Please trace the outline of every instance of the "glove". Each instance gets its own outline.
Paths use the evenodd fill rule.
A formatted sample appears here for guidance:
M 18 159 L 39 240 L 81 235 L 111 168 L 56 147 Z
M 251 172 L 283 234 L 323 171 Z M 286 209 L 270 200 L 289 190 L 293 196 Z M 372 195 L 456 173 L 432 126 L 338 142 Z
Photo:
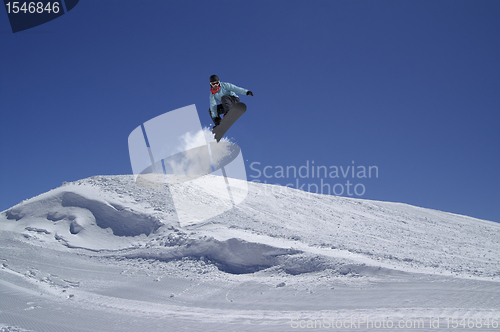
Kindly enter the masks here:
M 250 91 L 249 91 L 245 94 L 247 95 L 254 96 L 252 92 Z

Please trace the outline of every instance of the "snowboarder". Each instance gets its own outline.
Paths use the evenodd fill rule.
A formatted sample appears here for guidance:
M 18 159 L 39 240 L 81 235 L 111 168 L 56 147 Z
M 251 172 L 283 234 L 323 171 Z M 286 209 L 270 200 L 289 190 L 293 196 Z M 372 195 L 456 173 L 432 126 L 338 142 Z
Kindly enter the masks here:
M 210 96 L 210 107 L 209 112 L 213 121 L 215 125 L 214 128 L 220 124 L 221 120 L 220 114 L 225 115 L 229 111 L 233 104 L 239 103 L 240 101 L 236 93 L 243 94 L 253 96 L 252 92 L 244 88 L 238 87 L 233 84 L 225 82 L 220 82 L 218 75 L 211 75 L 210 78 L 211 93 Z M 221 104 L 217 105 L 216 100 Z

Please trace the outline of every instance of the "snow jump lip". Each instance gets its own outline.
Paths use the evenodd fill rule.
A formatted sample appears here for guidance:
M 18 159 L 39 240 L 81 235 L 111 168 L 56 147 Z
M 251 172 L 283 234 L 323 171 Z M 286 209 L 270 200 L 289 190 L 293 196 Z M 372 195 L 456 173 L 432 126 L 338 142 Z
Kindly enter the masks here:
M 128 137 L 129 152 L 135 183 L 142 188 L 168 191 L 173 202 L 181 226 L 202 222 L 231 209 L 244 200 L 248 192 L 248 186 L 244 162 L 240 147 L 233 143 L 227 142 L 217 143 L 208 139 L 208 131 L 202 128 L 195 104 L 167 112 L 149 120 L 134 129 Z
M 139 187 L 160 189 L 169 184 L 175 184 L 182 183 L 196 179 L 222 169 L 229 164 L 239 156 L 241 151 L 240 147 L 236 144 L 229 142 L 210 142 L 209 144 L 178 153 L 161 160 L 143 170 L 136 178 L 136 183 Z

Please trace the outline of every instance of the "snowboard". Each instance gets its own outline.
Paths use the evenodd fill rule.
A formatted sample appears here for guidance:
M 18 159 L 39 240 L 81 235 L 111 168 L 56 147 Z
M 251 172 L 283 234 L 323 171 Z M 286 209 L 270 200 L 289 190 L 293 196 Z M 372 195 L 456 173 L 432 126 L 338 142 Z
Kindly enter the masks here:
M 213 128 L 212 132 L 214 135 L 217 142 L 219 142 L 230 127 L 238 120 L 240 116 L 244 114 L 246 110 L 246 105 L 240 102 L 234 104 L 221 121 L 219 125 Z

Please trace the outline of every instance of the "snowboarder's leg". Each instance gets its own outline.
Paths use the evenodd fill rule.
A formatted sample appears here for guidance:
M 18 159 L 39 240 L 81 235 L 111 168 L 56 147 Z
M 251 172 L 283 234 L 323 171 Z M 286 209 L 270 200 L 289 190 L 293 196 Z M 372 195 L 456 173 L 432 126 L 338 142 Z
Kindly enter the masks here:
M 215 126 L 214 127 L 219 125 L 221 120 L 221 117 L 218 115 L 216 118 L 212 117 L 212 114 L 210 109 L 209 107 L 209 111 L 208 109 L 211 118 L 212 118 L 213 121 Z M 222 107 L 218 107 L 222 105 L 217 105 L 217 110 L 218 114 L 221 114 L 222 110 Z
M 222 114 L 223 115 L 227 113 L 224 110 L 224 108 L 222 104 L 218 104 L 220 105 L 217 105 L 217 112 L 220 119 L 220 115 Z
M 223 114 L 227 114 L 227 113 L 233 105 L 234 104 L 240 102 L 239 98 L 234 96 L 223 96 L 221 99 L 221 104 L 223 108 L 224 112 Z

